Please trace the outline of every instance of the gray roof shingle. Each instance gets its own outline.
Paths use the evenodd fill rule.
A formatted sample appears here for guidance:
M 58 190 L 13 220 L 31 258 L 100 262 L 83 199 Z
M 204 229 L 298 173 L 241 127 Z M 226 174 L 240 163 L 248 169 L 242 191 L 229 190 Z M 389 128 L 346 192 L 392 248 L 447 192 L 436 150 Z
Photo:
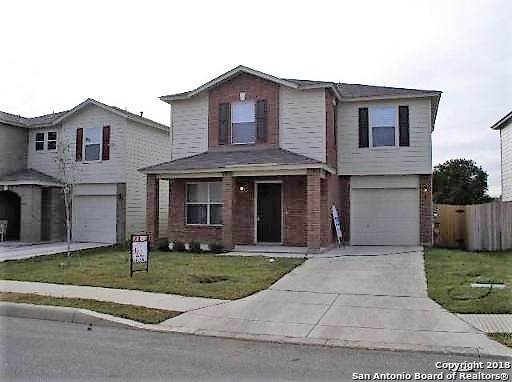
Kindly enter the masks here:
M 423 95 L 425 94 L 440 93 L 439 91 L 431 90 L 425 90 L 401 88 L 355 84 L 340 83 L 336 85 L 342 97 L 345 98 L 379 97 L 394 96 Z
M 275 147 L 271 148 L 243 150 L 223 149 L 216 149 L 185 158 L 175 160 L 147 167 L 140 170 L 144 172 L 163 171 L 182 171 L 204 169 L 221 169 L 228 166 L 241 165 L 253 165 L 270 164 L 289 165 L 300 164 L 304 165 L 313 164 L 320 164 L 320 162 L 302 155 L 296 154 L 284 149 Z
M 0 111 L 0 123 L 4 123 L 4 124 L 22 127 L 39 127 L 50 126 L 54 121 L 67 112 L 68 111 L 58 112 L 36 117 L 28 118 L 30 117 L 24 117 L 17 115 Z
M 10 173 L 0 177 L 0 182 L 27 182 L 32 184 L 47 183 L 62 184 L 59 180 L 53 177 L 36 170 L 29 168 L 27 168 Z

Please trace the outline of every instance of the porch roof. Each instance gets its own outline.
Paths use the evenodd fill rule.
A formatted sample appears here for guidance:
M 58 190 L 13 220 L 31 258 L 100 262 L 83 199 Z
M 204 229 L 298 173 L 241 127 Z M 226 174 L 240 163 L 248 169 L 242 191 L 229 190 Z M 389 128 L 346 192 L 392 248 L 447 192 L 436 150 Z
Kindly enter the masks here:
M 148 167 L 138 170 L 147 174 L 172 174 L 202 172 L 210 173 L 216 171 L 218 172 L 244 169 L 248 170 L 264 169 L 297 169 L 320 168 L 330 172 L 334 171 L 327 166 L 322 162 L 278 147 L 245 149 L 231 148 L 226 148 L 214 149 L 188 157 L 175 160 Z
M 36 170 L 29 168 L 19 170 L 5 175 L 0 177 L 0 185 L 30 185 L 51 186 L 55 186 L 57 187 L 62 186 L 62 183 L 57 179 L 53 177 Z

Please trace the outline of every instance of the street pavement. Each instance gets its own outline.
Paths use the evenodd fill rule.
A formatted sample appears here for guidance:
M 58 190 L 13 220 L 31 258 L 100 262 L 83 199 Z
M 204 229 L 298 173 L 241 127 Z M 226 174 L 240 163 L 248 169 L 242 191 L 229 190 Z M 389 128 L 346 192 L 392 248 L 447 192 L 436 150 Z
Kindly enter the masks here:
M 436 363 L 442 363 L 483 362 L 485 367 L 465 374 L 474 375 L 479 372 L 510 377 L 510 369 L 485 369 L 487 361 L 503 361 L 498 359 L 453 356 L 427 353 L 375 351 L 244 341 L 169 333 L 156 333 L 126 329 L 100 327 L 39 320 L 0 317 L 0 380 L 8 381 L 198 381 L 353 381 L 355 373 L 368 373 L 373 377 L 375 373 L 410 374 L 412 380 L 426 380 L 426 374 L 415 379 L 415 373 L 432 373 L 438 375 L 449 370 L 436 367 Z

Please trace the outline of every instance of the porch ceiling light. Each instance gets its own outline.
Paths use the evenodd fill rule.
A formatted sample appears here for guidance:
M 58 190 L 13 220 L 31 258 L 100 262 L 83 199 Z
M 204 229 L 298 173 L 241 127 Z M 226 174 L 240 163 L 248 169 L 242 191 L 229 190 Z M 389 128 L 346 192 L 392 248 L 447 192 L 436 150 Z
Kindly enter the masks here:
M 239 188 L 240 192 L 247 192 L 248 188 L 247 185 L 240 185 Z

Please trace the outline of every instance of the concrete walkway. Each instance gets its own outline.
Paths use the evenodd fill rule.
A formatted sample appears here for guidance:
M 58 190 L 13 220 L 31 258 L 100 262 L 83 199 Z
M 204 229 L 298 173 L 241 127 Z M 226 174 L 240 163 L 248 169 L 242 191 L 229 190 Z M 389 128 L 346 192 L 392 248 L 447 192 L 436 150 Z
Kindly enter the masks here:
M 0 242 L 0 262 L 8 260 L 15 260 L 66 252 L 68 243 L 64 242 L 28 243 L 13 241 L 8 242 Z M 71 244 L 71 251 L 75 251 L 100 247 L 109 246 L 112 244 L 87 242 L 85 243 L 80 243 L 76 242 Z
M 152 308 L 182 312 L 190 311 L 226 302 L 225 300 L 191 297 L 186 297 L 178 295 L 147 292 L 132 290 L 107 288 L 83 286 L 51 284 L 47 283 L 0 280 L 0 291 L 4 292 L 27 293 L 32 293 L 46 296 L 90 299 L 141 306 Z
M 357 248 L 349 255 L 350 248 L 343 249 L 344 253 L 335 251 L 309 260 L 277 282 L 269 289 L 243 299 L 192 311 L 166 321 L 159 325 L 180 332 L 242 338 L 256 338 L 280 341 L 384 349 L 453 352 L 472 354 L 512 355 L 508 348 L 487 338 L 485 334 L 478 331 L 428 298 L 427 293 L 422 252 L 416 248 Z
M 486 333 L 512 333 L 512 314 L 458 314 L 458 318 L 459 317 L 473 327 Z

